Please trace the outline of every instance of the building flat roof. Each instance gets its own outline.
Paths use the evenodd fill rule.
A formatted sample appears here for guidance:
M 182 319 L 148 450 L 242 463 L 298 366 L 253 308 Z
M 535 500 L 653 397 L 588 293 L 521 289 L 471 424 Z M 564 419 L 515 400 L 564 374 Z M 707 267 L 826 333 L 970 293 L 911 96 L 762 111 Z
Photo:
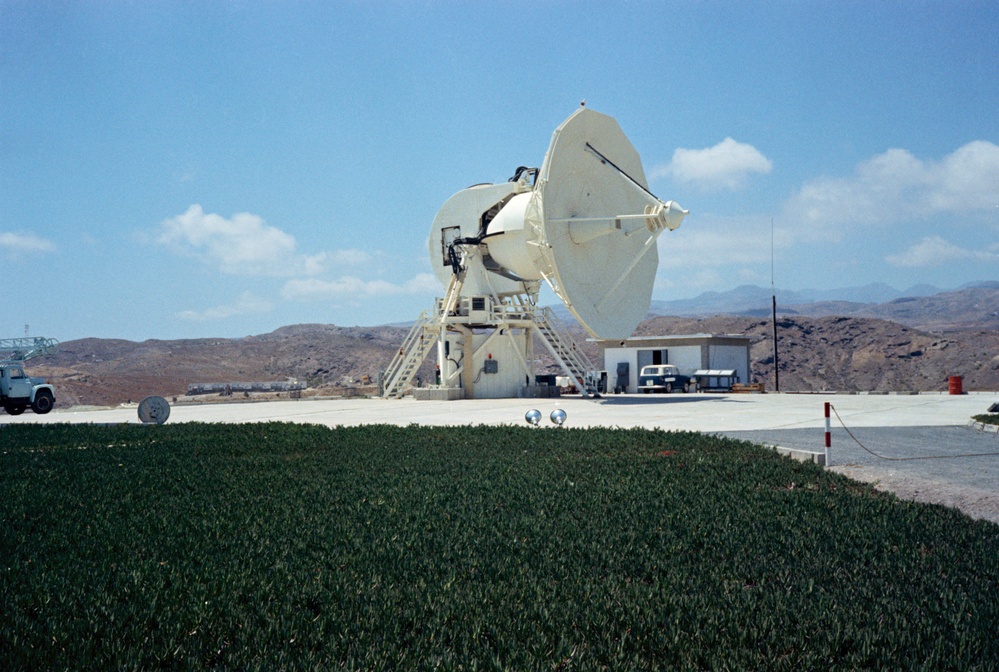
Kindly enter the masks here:
M 742 334 L 717 334 L 699 333 L 686 335 L 679 334 L 667 335 L 636 336 L 621 340 L 588 338 L 587 341 L 596 343 L 603 347 L 637 347 L 663 341 L 693 341 L 732 340 L 743 341 L 747 343 L 751 341 L 750 337 Z

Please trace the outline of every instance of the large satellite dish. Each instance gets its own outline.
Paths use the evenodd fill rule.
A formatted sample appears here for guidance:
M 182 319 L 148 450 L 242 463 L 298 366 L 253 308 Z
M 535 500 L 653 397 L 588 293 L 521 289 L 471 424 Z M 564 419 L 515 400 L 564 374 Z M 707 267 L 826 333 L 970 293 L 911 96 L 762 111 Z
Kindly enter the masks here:
M 437 389 L 443 396 L 425 398 L 504 397 L 538 393 L 533 367 L 533 338 L 538 337 L 580 391 L 593 389 L 599 374 L 548 309 L 536 305 L 541 282 L 546 282 L 592 337 L 617 341 L 629 337 L 648 311 L 659 260 L 656 242 L 662 232 L 678 228 L 687 212 L 673 201 L 662 201 L 650 191 L 639 155 L 613 118 L 582 106 L 555 130 L 540 169 L 520 167 L 506 183 L 477 185 L 455 193 L 437 212 L 427 243 L 433 270 L 447 290 L 433 308 L 420 317 L 383 376 L 383 396 L 400 398 L 433 345 L 437 343 Z
M 489 280 L 494 285 L 506 279 L 547 282 L 591 336 L 606 339 L 627 338 L 648 312 L 659 259 L 656 240 L 663 230 L 677 228 L 687 212 L 673 201 L 663 202 L 650 192 L 640 157 L 613 118 L 582 107 L 556 129 L 533 189 L 515 194 L 514 184 L 485 185 L 460 192 L 441 208 L 430 235 L 430 255 L 436 274 L 446 285 L 452 270 L 441 250 L 447 246 L 447 235 L 480 245 L 485 269 L 502 277 Z M 506 199 L 492 218 L 477 231 L 456 232 L 451 211 L 474 195 L 479 198 L 479 211 L 484 212 L 500 194 Z

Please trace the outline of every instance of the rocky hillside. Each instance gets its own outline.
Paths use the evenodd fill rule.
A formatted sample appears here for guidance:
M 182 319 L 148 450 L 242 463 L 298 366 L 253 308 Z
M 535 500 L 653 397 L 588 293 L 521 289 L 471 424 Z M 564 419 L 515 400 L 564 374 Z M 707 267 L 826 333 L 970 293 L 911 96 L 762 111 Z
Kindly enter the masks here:
M 281 381 L 292 379 L 308 382 L 314 391 L 332 393 L 344 386 L 362 387 L 385 368 L 402 342 L 407 330 L 399 327 L 347 328 L 330 325 L 300 325 L 285 327 L 268 334 L 238 339 L 150 340 L 142 343 L 107 339 L 84 339 L 63 343 L 58 354 L 30 361 L 30 373 L 46 377 L 56 385 L 58 408 L 76 405 L 112 405 L 154 394 L 170 397 L 183 395 L 190 383 Z M 784 316 L 778 323 L 781 391 L 873 391 L 946 390 L 948 375 L 962 375 L 966 390 L 999 390 L 999 331 L 966 329 L 938 335 L 886 320 L 869 318 Z M 707 333 L 736 333 L 750 336 L 753 382 L 764 382 L 772 391 L 774 363 L 771 319 L 723 316 L 707 318 L 654 317 L 640 324 L 636 335 Z M 581 328 L 570 329 L 594 362 L 600 361 L 597 344 L 587 342 Z M 557 371 L 547 352 L 538 347 L 539 373 Z M 428 359 L 420 373 L 423 380 L 432 380 L 434 363 Z
M 815 318 L 797 316 L 778 319 L 778 356 L 781 391 L 946 391 L 948 376 L 961 375 L 966 390 L 999 390 L 999 331 L 967 330 L 940 335 L 915 329 L 887 320 L 850 317 L 829 317 Z M 774 388 L 773 324 L 771 320 L 721 316 L 701 319 L 660 317 L 647 320 L 638 327 L 638 335 L 681 333 L 734 333 L 747 335 L 752 339 L 751 356 L 754 382 L 764 382 L 769 390 Z
M 112 405 L 130 400 L 137 401 L 152 394 L 168 397 L 183 395 L 191 383 L 232 382 L 305 381 L 313 388 L 330 388 L 362 384 L 386 366 L 408 330 L 396 327 L 352 328 L 311 324 L 284 327 L 268 334 L 235 339 L 150 340 L 142 342 L 102 339 L 83 339 L 62 343 L 57 354 L 28 362 L 32 375 L 44 376 L 56 385 L 58 406 L 63 408 L 74 405 Z M 432 364 L 426 363 L 422 376 L 430 375 Z

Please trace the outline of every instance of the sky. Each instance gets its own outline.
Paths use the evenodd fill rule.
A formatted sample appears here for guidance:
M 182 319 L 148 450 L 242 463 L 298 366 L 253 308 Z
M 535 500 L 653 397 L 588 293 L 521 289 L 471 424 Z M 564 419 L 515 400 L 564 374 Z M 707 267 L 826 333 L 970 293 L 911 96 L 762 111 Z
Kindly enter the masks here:
M 0 0 L 0 268 L 6 281 L 0 308 L 0 337 L 161 339 L 247 336 L 298 323 L 368 326 L 412 321 L 443 292 L 430 267 L 426 240 L 436 211 L 452 194 L 474 183 L 506 181 L 519 165 L 540 166 L 554 129 L 581 104 L 614 117 L 641 156 L 652 192 L 691 211 L 680 228 L 659 237 L 660 262 L 653 299 L 680 299 L 752 284 L 784 290 L 830 289 L 882 282 L 901 290 L 925 283 L 947 289 L 999 277 L 999 2 L 982 1 L 558 2 L 241 2 Z M 549 290 L 541 302 L 558 302 Z

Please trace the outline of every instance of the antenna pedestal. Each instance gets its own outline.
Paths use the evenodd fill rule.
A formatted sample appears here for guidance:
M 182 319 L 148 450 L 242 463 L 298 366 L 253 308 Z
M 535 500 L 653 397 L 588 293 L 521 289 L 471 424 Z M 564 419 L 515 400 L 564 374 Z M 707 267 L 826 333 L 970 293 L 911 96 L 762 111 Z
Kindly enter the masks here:
M 536 344 L 547 350 L 579 391 L 591 387 L 588 380 L 593 369 L 591 362 L 553 315 L 550 309 L 536 306 L 531 296 L 526 294 L 507 297 L 462 297 L 452 310 L 446 311 L 447 299 L 438 299 L 433 314 L 424 313 L 415 325 L 384 376 L 383 398 L 399 398 L 403 396 L 426 357 L 436 347 L 439 378 L 430 388 L 440 390 L 450 398 L 505 398 L 536 395 L 524 390 L 536 385 Z M 460 396 L 448 391 L 462 390 Z

